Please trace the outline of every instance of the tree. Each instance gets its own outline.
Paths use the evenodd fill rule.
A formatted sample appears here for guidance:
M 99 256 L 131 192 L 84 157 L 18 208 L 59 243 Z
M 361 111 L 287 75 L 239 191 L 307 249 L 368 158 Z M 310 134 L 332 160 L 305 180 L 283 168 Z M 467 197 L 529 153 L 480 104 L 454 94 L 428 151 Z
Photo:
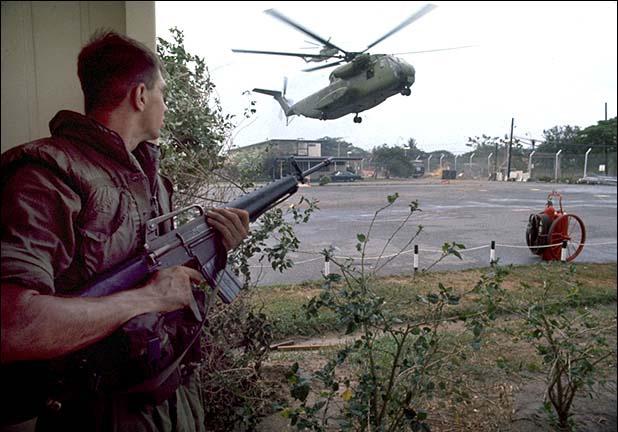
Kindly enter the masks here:
M 592 148 L 594 153 L 604 153 L 605 176 L 609 174 L 610 154 L 612 155 L 612 160 L 615 171 L 616 163 L 617 139 L 617 116 L 609 120 L 600 121 L 595 125 L 588 127 L 578 133 L 575 140 L 578 145 L 579 152 L 585 152 L 588 148 Z
M 407 144 L 408 151 L 407 152 L 407 156 L 411 159 L 413 160 L 418 158 L 420 159 L 424 159 L 427 157 L 427 153 L 421 150 L 418 146 L 417 140 L 413 138 L 409 138 Z
M 391 176 L 400 177 L 410 177 L 413 171 L 413 167 L 410 159 L 406 157 L 405 149 L 400 147 L 390 147 L 386 144 L 381 145 L 372 150 L 372 163 L 375 168 L 382 170 L 386 178 L 390 178 Z
M 160 143 L 163 154 L 162 169 L 173 181 L 177 188 L 176 201 L 178 206 L 184 206 L 195 202 L 197 197 L 203 200 L 213 200 L 213 191 L 206 186 L 212 182 L 216 171 L 222 167 L 225 160 L 222 152 L 234 127 L 232 115 L 224 114 L 219 100 L 214 93 L 215 85 L 212 81 L 204 59 L 187 52 L 184 47 L 184 36 L 181 30 L 175 28 L 170 29 L 173 39 L 172 43 L 158 37 L 157 52 L 164 65 L 167 85 L 166 103 L 168 107 L 165 124 L 161 134 Z
M 545 142 L 539 146 L 539 150 L 546 152 L 552 152 L 554 153 L 561 149 L 572 148 L 576 143 L 576 138 L 580 130 L 581 129 L 577 126 L 564 125 L 566 126 L 554 126 L 553 128 L 543 131 Z
M 617 117 L 612 118 L 612 119 L 604 121 L 599 121 L 596 125 L 590 126 L 578 132 L 575 140 L 577 144 L 581 145 L 581 148 L 588 148 L 592 146 L 600 146 L 609 147 L 611 151 L 616 151 L 617 141 Z
M 321 152 L 322 156 L 346 157 L 349 151 L 351 155 L 363 157 L 367 157 L 369 153 L 361 148 L 355 146 L 351 143 L 340 137 L 330 137 L 326 136 L 315 140 L 321 142 Z
M 478 160 L 487 160 L 491 153 L 493 162 L 491 167 L 487 167 L 489 172 L 489 177 L 495 180 L 497 173 L 503 169 L 506 175 L 506 167 L 508 163 L 508 149 L 510 140 L 506 135 L 504 138 L 498 137 L 493 137 L 483 134 L 481 136 L 469 137 L 466 145 L 474 148 L 475 156 Z M 511 164 L 512 170 L 525 170 L 527 166 L 527 156 L 519 139 L 514 138 L 511 145 Z M 462 157 L 470 156 L 472 152 L 462 155 Z

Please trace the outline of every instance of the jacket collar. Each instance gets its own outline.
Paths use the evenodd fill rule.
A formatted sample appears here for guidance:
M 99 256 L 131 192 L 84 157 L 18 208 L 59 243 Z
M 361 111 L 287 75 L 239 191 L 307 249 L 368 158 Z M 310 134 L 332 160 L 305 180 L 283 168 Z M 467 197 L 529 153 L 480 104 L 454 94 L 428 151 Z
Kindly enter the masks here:
M 160 154 L 158 146 L 148 142 L 141 142 L 131 155 L 126 148 L 122 138 L 114 131 L 94 120 L 79 113 L 67 110 L 61 110 L 53 117 L 49 124 L 51 135 L 61 137 L 80 142 L 94 148 L 99 152 L 135 170 L 141 167 L 149 177 L 158 170 L 158 162 Z

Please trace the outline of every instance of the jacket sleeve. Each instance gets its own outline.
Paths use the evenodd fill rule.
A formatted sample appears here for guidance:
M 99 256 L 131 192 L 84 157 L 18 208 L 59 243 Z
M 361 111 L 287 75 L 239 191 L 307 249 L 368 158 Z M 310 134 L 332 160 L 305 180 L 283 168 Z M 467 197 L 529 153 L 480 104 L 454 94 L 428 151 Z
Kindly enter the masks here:
M 18 284 L 45 294 L 55 293 L 54 279 L 71 265 L 76 248 L 75 223 L 81 210 L 80 196 L 49 169 L 42 166 L 28 164 L 21 167 L 11 174 L 2 186 L 1 231 L 1 247 L 2 259 L 0 281 Z

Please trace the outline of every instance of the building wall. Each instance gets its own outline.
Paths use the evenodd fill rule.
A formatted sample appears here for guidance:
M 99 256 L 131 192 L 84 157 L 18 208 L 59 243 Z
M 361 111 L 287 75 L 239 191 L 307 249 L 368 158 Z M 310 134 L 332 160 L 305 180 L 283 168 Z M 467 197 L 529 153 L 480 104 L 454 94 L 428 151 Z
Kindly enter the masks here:
M 83 100 L 77 73 L 77 56 L 82 46 L 87 42 L 94 31 L 99 28 L 109 28 L 128 35 L 154 49 L 156 41 L 155 16 L 155 6 L 153 1 L 70 1 L 48 2 L 26 1 L 3 1 L 1 8 L 2 55 L 1 120 L 2 127 L 1 146 L 2 152 L 16 145 L 49 135 L 48 123 L 58 110 L 68 109 L 83 113 Z

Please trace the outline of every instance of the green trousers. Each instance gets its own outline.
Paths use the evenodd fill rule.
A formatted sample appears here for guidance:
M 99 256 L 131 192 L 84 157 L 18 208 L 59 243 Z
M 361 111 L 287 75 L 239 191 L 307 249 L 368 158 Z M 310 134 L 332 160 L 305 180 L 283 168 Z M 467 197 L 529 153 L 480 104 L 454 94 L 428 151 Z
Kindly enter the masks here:
M 54 414 L 50 413 L 44 414 L 39 417 L 36 426 L 36 432 L 82 432 L 86 431 L 99 432 L 205 432 L 203 402 L 202 394 L 196 372 L 187 377 L 171 398 L 158 405 L 138 404 L 126 395 L 105 396 L 95 400 L 80 400 Z

